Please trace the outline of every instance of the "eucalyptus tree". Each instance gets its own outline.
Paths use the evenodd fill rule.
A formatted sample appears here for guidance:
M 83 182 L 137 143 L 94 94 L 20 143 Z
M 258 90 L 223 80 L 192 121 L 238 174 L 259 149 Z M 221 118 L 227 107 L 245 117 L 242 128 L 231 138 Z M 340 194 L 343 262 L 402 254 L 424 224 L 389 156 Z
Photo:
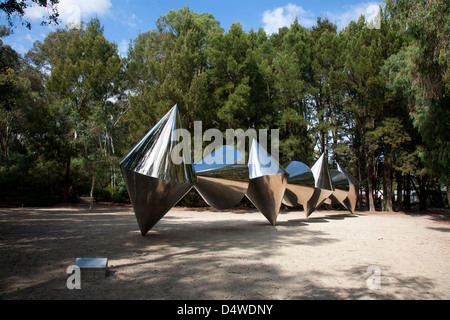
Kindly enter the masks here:
M 105 37 L 99 19 L 93 19 L 80 29 L 60 29 L 49 34 L 43 42 L 37 41 L 26 56 L 44 73 L 46 92 L 50 100 L 52 112 L 57 118 L 53 121 L 57 129 L 64 125 L 63 132 L 59 137 L 63 151 L 61 155 L 66 165 L 66 186 L 63 198 L 67 199 L 70 182 L 71 158 L 80 157 L 84 160 L 85 169 L 89 172 L 91 179 L 90 194 L 92 198 L 98 166 L 107 161 L 111 162 L 114 152 L 114 132 L 117 121 L 123 111 L 118 106 L 117 102 L 121 97 L 121 79 L 123 71 L 123 63 L 118 53 L 117 44 L 109 42 Z
M 450 141 L 448 130 L 450 119 L 450 65 L 449 61 L 450 57 L 449 37 L 450 31 L 450 3 L 445 0 L 422 1 L 414 0 L 408 1 L 402 0 L 392 1 L 388 0 L 386 5 L 390 18 L 401 24 L 410 41 L 401 51 L 389 58 L 387 67 L 391 88 L 402 94 L 407 102 L 414 125 L 418 130 L 424 142 L 419 154 L 426 167 L 449 189 L 450 181 Z
M 147 132 L 175 103 L 179 107 L 183 123 L 188 130 L 192 130 L 195 120 L 203 120 L 193 116 L 196 115 L 204 116 L 206 107 L 208 109 L 205 93 L 207 87 L 206 72 L 209 66 L 207 59 L 208 44 L 207 40 L 211 33 L 222 32 L 219 22 L 209 13 L 197 14 L 187 7 L 177 10 L 172 10 L 156 20 L 156 29 L 140 34 L 133 42 L 130 47 L 127 63 L 127 77 L 129 81 L 130 109 L 126 118 L 130 129 L 130 141 L 135 142 Z
M 275 110 L 279 112 L 279 117 L 275 123 L 280 130 L 280 152 L 284 161 L 295 160 L 301 161 L 310 165 L 313 161 L 313 146 L 311 133 L 311 105 L 309 102 L 309 81 L 311 73 L 310 67 L 311 63 L 311 49 L 312 40 L 309 30 L 303 27 L 295 20 L 288 30 L 286 27 L 280 30 L 279 34 L 272 35 L 270 39 L 274 48 L 273 53 L 273 58 L 274 96 L 273 101 Z

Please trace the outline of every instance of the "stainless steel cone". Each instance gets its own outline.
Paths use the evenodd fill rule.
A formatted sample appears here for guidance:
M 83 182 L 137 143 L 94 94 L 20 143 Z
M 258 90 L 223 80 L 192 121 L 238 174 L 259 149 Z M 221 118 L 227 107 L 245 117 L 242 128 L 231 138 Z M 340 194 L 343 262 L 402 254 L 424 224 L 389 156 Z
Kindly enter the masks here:
M 307 204 L 314 192 L 315 186 L 315 182 L 314 177 L 309 167 L 305 164 L 299 161 L 291 161 L 284 164 L 283 166 L 289 175 L 288 182 L 285 194 L 283 198 L 283 203 L 288 206 L 293 207 L 303 206 L 306 211 Z
M 305 212 L 307 217 L 315 210 L 328 198 L 333 194 L 333 187 L 327 163 L 327 159 L 324 159 L 324 155 L 323 153 L 312 167 L 311 170 L 315 180 L 315 188 L 314 192 L 312 196 L 308 202 L 307 208 L 305 208 Z
M 231 146 L 226 145 L 215 151 L 203 159 L 198 163 L 193 166 L 196 173 L 197 181 L 194 187 L 208 205 L 218 209 L 225 209 L 230 208 L 239 203 L 244 197 L 248 189 L 249 181 L 248 167 L 245 163 L 245 157 L 238 150 Z
M 138 224 L 143 237 L 152 227 L 158 223 L 160 219 L 180 201 L 192 187 L 192 184 L 186 183 L 182 183 L 150 177 L 121 167 L 122 171 Z
M 262 147 L 253 139 L 250 151 L 249 161 L 248 165 L 249 169 L 249 186 L 246 195 L 247 197 L 255 206 L 268 220 L 273 225 L 275 225 L 283 199 L 289 175 L 278 163 L 278 162 L 269 155 L 266 150 Z
M 185 140 L 179 141 L 176 130 L 181 128 L 181 121 L 176 104 L 146 135 L 127 155 L 120 164 L 130 198 L 142 235 L 146 234 L 172 207 L 176 205 L 193 186 L 196 180 L 190 156 L 189 146 Z M 171 155 L 175 148 L 185 151 L 182 156 L 177 158 Z
M 349 182 L 347 178 L 344 174 L 339 171 L 335 169 L 330 169 L 330 175 L 332 180 L 334 191 L 332 195 L 330 196 L 331 204 L 335 204 L 339 203 L 341 204 L 350 211 L 352 210 L 348 201 L 347 201 L 349 194 L 350 189 Z
M 342 167 L 337 162 L 337 170 L 347 178 L 349 187 L 348 192 L 347 198 L 344 200 L 345 204 L 345 207 L 352 213 L 356 212 L 355 211 L 357 200 L 357 196 L 359 185 L 359 181 L 355 178 Z

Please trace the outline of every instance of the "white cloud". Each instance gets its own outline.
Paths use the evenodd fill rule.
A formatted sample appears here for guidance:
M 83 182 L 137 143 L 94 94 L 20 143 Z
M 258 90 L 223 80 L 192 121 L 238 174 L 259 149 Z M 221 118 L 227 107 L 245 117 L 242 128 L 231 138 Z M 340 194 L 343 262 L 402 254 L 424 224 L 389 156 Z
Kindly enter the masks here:
M 298 18 L 300 24 L 303 26 L 308 28 L 316 25 L 317 17 L 321 16 L 328 19 L 331 22 L 336 23 L 339 30 L 345 28 L 352 20 L 357 21 L 361 15 L 365 15 L 366 21 L 374 21 L 379 11 L 379 7 L 383 3 L 380 1 L 369 1 L 345 7 L 339 12 L 332 12 L 328 11 L 319 13 L 314 13 L 294 4 L 289 4 L 285 6 L 276 8 L 272 10 L 266 10 L 263 14 L 262 20 L 266 33 L 270 34 L 278 32 L 278 29 L 284 26 L 289 26 L 294 22 L 295 18 Z
M 122 57 L 126 57 L 128 53 L 129 43 L 130 42 L 126 40 L 122 40 L 118 45 L 118 49 L 119 53 Z
M 287 6 L 275 8 L 274 10 L 268 10 L 264 12 L 262 20 L 264 24 L 264 29 L 266 33 L 270 34 L 278 32 L 278 29 L 285 26 L 289 27 L 295 20 L 295 18 L 298 18 L 300 24 L 305 27 L 309 27 L 313 25 L 316 21 L 315 17 L 313 13 L 304 9 L 300 6 L 293 4 L 288 4 Z
M 366 21 L 370 20 L 374 20 L 379 11 L 379 6 L 382 5 L 382 2 L 376 2 L 372 1 L 370 2 L 360 3 L 347 7 L 344 11 L 340 12 L 326 12 L 326 17 L 332 22 L 337 23 L 338 29 L 342 29 L 346 27 L 352 20 L 357 21 L 361 15 L 365 16 Z
M 137 26 L 137 22 L 141 23 L 143 22 L 139 20 L 137 16 L 133 13 L 126 22 L 128 26 L 132 27 L 136 27 Z
M 60 19 L 64 25 L 69 23 L 70 24 L 78 23 L 82 20 L 95 15 L 102 16 L 110 13 L 110 9 L 112 6 L 111 0 L 61 0 L 57 6 L 59 14 Z M 41 19 L 48 14 L 48 9 L 37 6 L 33 6 L 26 9 L 26 14 L 27 18 L 32 19 Z
M 26 54 L 26 53 L 28 50 L 22 43 L 15 41 L 9 44 L 16 52 L 17 52 L 22 55 Z

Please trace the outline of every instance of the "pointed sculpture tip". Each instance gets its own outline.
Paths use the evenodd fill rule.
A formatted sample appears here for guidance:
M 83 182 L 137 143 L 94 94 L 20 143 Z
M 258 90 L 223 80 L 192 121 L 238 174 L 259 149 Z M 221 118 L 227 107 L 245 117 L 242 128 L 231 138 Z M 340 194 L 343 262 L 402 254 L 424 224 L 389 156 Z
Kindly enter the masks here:
M 176 104 L 168 111 L 167 115 L 168 114 L 172 113 L 174 115 L 171 115 L 176 117 L 178 113 L 179 113 L 177 104 Z
M 149 231 L 151 228 L 142 228 L 140 229 L 141 235 L 142 237 L 146 236 L 146 235 Z

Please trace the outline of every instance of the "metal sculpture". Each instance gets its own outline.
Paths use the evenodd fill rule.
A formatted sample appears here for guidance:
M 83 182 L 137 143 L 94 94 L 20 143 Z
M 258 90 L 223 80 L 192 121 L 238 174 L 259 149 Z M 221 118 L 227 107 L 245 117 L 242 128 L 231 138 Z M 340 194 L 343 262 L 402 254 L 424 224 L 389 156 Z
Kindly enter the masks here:
M 337 163 L 337 169 L 330 170 L 334 191 L 330 198 L 332 200 L 332 204 L 340 203 L 348 210 L 353 214 L 355 210 L 357 199 L 357 191 L 359 183 L 355 178 L 344 169 Z
M 203 159 L 198 163 L 193 166 L 197 177 L 197 182 L 194 187 L 207 204 L 217 209 L 225 209 L 230 208 L 239 203 L 244 197 L 247 191 L 249 183 L 249 172 L 244 155 L 232 146 L 226 145 L 215 151 Z
M 311 168 L 311 171 L 314 177 L 315 183 L 315 187 L 314 192 L 312 196 L 309 200 L 310 204 L 306 212 L 306 216 L 309 217 L 313 211 L 317 209 L 323 202 L 333 194 L 333 187 L 327 162 L 327 159 L 324 158 L 324 154 L 322 154 L 316 162 Z
M 190 191 L 196 180 L 195 174 L 190 157 L 183 157 L 183 161 L 179 164 L 174 163 L 172 157 L 172 151 L 177 141 L 175 130 L 181 127 L 181 121 L 176 104 L 146 135 L 127 155 L 120 163 L 120 165 L 141 233 L 143 236 L 178 202 Z
M 353 214 L 356 205 L 358 181 L 337 164 L 337 170 L 329 170 L 323 153 L 311 169 L 300 161 L 289 161 L 283 169 L 254 138 L 250 148 L 248 164 L 245 164 L 244 155 L 231 146 L 226 145 L 216 150 L 194 166 L 189 153 L 184 152 L 180 162 L 173 162 L 173 151 L 189 149 L 187 140 L 178 141 L 177 129 L 181 129 L 181 121 L 176 104 L 119 163 L 142 236 L 144 235 L 174 206 L 194 187 L 209 205 L 218 209 L 226 209 L 238 204 L 245 195 L 267 219 L 274 226 L 282 203 L 291 206 L 303 206 L 307 217 L 326 200 L 342 203 Z
M 280 210 L 289 175 L 267 152 L 255 139 L 253 139 L 250 150 L 248 168 L 249 166 L 249 186 L 246 195 L 247 197 L 255 206 L 268 220 L 272 225 L 276 225 L 276 221 Z
M 348 180 L 345 175 L 336 169 L 330 169 L 330 175 L 333 185 L 334 191 L 325 202 L 332 205 L 341 204 L 348 209 L 345 202 L 347 198 L 349 191 L 349 185 Z
M 283 200 L 284 204 L 291 207 L 295 207 L 302 206 L 307 216 L 315 209 L 315 202 L 310 200 L 314 194 L 315 188 L 315 180 L 311 170 L 306 164 L 298 161 L 290 161 L 283 166 L 289 175 L 288 182 Z

